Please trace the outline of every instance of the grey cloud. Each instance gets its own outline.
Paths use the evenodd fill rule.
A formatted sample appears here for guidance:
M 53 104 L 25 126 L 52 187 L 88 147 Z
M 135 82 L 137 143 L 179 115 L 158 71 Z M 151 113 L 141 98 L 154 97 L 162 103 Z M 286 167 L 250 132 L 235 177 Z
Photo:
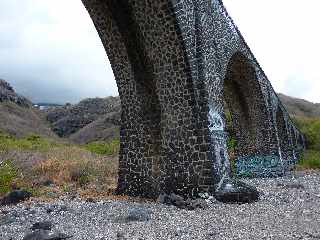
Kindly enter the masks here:
M 69 19 L 65 18 L 66 24 L 61 22 L 59 9 L 64 0 L 56 0 L 56 9 L 49 9 L 53 6 L 52 1 L 38 0 L 11 0 L 9 1 L 0 1 L 0 77 L 10 82 L 19 93 L 28 97 L 35 102 L 41 101 L 62 103 L 69 102 L 76 102 L 86 97 L 103 97 L 109 95 L 117 95 L 117 89 L 111 68 L 107 64 L 107 57 L 96 32 L 89 17 L 82 12 L 76 13 L 87 26 L 83 26 L 83 32 L 76 30 L 74 35 L 67 33 L 72 26 L 67 26 Z M 78 0 L 71 1 L 69 0 L 69 5 L 82 3 Z M 78 6 L 79 10 L 83 6 Z

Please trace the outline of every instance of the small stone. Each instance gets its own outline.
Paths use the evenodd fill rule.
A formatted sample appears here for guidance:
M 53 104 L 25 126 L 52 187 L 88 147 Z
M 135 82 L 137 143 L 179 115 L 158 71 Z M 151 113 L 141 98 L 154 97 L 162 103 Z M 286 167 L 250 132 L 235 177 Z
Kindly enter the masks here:
M 284 185 L 285 188 L 290 189 L 297 189 L 304 190 L 305 188 L 306 187 L 302 184 L 298 183 L 292 183 Z
M 179 203 L 183 202 L 184 200 L 184 198 L 176 194 L 172 193 L 170 195 L 170 199 L 172 203 L 172 204 Z
M 63 234 L 65 233 L 55 233 L 50 235 L 44 240 L 63 240 L 68 239 L 73 237 L 74 236 Z
M 64 211 L 68 211 L 68 207 L 65 205 L 61 205 L 61 207 L 60 205 L 58 210 L 59 212 Z
M 25 240 L 47 240 L 48 238 L 47 239 L 49 232 L 45 230 L 39 230 L 34 232 L 24 235 L 26 236 L 22 239 Z
M 203 199 L 208 199 L 210 197 L 209 193 L 199 193 L 199 197 Z
M 50 187 L 54 187 L 55 184 L 54 183 L 52 180 L 47 180 L 43 182 L 42 185 L 45 186 Z
M 36 229 L 41 230 L 39 229 L 44 230 L 51 230 L 52 228 L 52 223 L 49 221 L 44 221 L 42 222 L 38 222 L 34 224 L 33 225 L 31 228 L 31 230 L 38 230 Z
M 208 206 L 205 200 L 201 199 L 196 199 L 192 201 L 191 204 L 194 210 L 195 209 L 206 209 Z
M 24 240 L 63 240 L 73 237 L 62 233 L 56 233 L 50 234 L 50 231 L 44 230 L 40 229 L 42 230 L 37 230 L 33 232 L 26 235 L 23 239 Z
M 61 212 L 69 210 L 67 209 L 69 208 L 65 205 L 60 205 L 62 206 L 58 205 L 50 205 L 46 208 L 46 212 L 48 213 L 57 212 Z
M 125 234 L 122 232 L 117 232 L 116 237 L 117 240 L 125 240 L 126 238 L 125 239 Z
M 95 203 L 95 200 L 94 199 L 89 197 L 89 198 L 86 199 L 86 202 L 91 203 Z
M 160 194 L 157 199 L 157 202 L 163 204 L 167 204 L 168 195 L 166 194 Z

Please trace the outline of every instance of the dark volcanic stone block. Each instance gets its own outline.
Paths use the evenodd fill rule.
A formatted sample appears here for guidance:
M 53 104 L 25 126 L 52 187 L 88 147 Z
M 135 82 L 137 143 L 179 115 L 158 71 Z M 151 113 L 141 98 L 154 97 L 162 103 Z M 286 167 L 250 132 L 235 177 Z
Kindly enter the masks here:
M 217 200 L 226 203 L 251 203 L 259 200 L 259 195 L 260 195 L 257 189 L 242 182 L 236 180 L 228 179 L 224 181 L 219 189 L 217 189 L 214 195 Z
M 2 205 L 6 205 L 17 204 L 21 202 L 29 199 L 32 195 L 33 194 L 27 191 L 20 190 L 16 190 L 11 192 L 4 197 L 1 202 Z

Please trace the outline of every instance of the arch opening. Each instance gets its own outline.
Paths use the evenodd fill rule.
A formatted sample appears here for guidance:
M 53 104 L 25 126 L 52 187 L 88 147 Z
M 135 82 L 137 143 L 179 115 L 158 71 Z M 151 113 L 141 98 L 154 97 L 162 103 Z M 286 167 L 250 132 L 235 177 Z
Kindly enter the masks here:
M 237 173 L 241 175 L 254 174 L 251 168 L 256 168 L 260 166 L 253 166 L 260 161 L 264 161 L 258 156 L 265 156 L 269 155 L 268 146 L 269 137 L 268 129 L 269 127 L 267 109 L 254 67 L 251 65 L 249 60 L 241 53 L 237 52 L 232 57 L 229 62 L 224 82 L 224 92 L 225 112 L 227 123 L 225 129 L 229 136 L 229 154 L 231 157 L 231 161 L 237 161 L 236 168 Z

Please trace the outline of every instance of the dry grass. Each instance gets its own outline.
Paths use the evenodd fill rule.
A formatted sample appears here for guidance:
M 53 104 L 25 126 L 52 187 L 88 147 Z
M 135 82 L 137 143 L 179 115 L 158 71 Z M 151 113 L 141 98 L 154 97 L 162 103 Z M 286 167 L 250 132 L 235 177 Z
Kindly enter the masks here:
M 8 190 L 19 188 L 26 189 L 33 192 L 36 196 L 49 197 L 57 197 L 67 193 L 72 193 L 85 196 L 84 192 L 90 192 L 94 195 L 111 195 L 116 186 L 118 171 L 118 156 L 116 152 L 108 155 L 101 155 L 93 153 L 84 148 L 85 147 L 63 144 L 53 144 L 43 149 L 43 145 L 48 146 L 45 144 L 40 144 L 41 147 L 33 149 L 16 147 L 16 145 L 21 146 L 20 141 L 26 141 L 24 140 L 9 139 L 15 142 L 1 146 L 0 152 L 0 162 L 3 161 L 9 162 L 14 167 L 15 179 L 11 178 L 5 182 L 6 188 L 10 186 Z M 49 181 L 55 183 L 51 186 L 47 187 L 44 183 Z M 7 171 L 8 168 L 4 168 L 3 171 Z M 42 138 L 38 141 L 44 141 Z M 0 174 L 1 172 L 1 164 L 0 166 Z
M 51 180 L 58 185 L 64 185 L 65 183 L 72 182 L 82 185 L 90 182 L 97 181 L 107 184 L 112 184 L 116 180 L 118 164 L 116 156 L 100 156 L 89 152 L 78 147 L 67 147 L 65 148 L 57 148 L 43 154 L 43 161 L 39 164 L 33 167 L 33 173 L 37 176 L 40 181 Z M 81 182 L 83 181 L 89 181 L 87 182 Z

